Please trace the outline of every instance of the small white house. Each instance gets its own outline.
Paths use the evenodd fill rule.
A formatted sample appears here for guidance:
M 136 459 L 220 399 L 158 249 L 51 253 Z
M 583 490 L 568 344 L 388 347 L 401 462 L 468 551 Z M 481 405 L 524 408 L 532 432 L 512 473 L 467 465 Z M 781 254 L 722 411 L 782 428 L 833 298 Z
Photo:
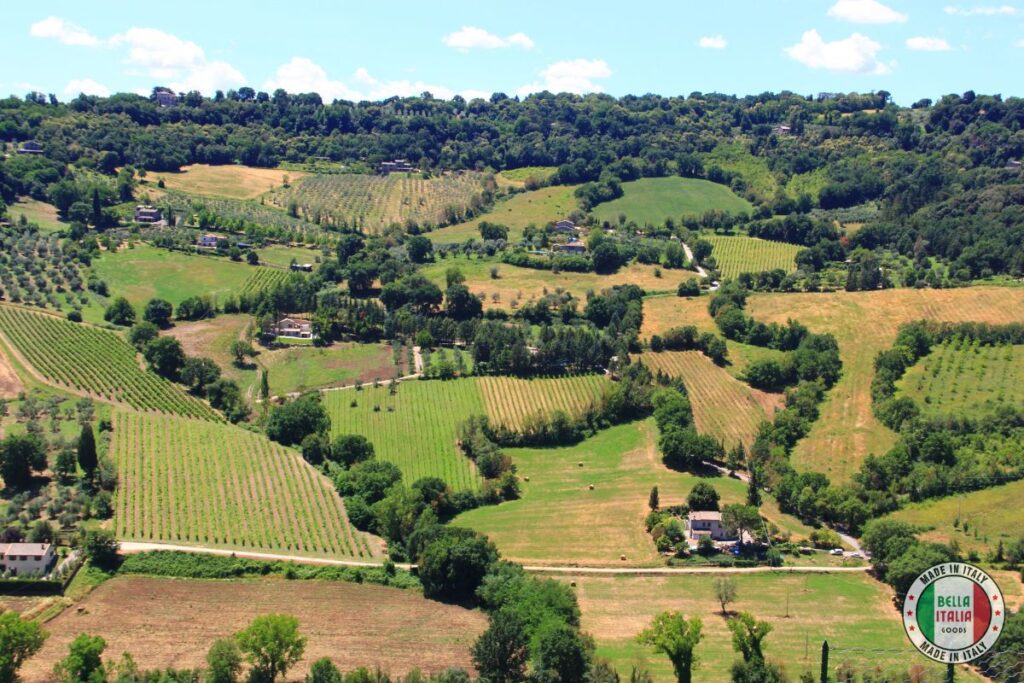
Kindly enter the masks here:
M 312 339 L 313 337 L 311 321 L 299 318 L 286 317 L 277 321 L 273 329 L 275 336 L 305 339 Z
M 563 244 L 556 244 L 552 245 L 552 250 L 563 253 L 578 255 L 584 255 L 587 251 L 586 245 L 581 241 L 577 239 L 573 239 Z
M 714 541 L 721 541 L 732 540 L 722 523 L 721 511 L 692 511 L 688 514 L 687 521 L 688 537 L 695 542 L 702 537 L 709 537 Z
M 56 560 L 56 556 L 52 545 L 47 543 L 12 543 L 10 544 L 0 544 L 0 572 L 7 573 L 18 576 L 43 576 L 51 570 Z
M 199 247 L 208 248 L 216 248 L 218 244 L 219 237 L 217 235 L 209 234 L 205 234 L 200 237 L 197 242 Z

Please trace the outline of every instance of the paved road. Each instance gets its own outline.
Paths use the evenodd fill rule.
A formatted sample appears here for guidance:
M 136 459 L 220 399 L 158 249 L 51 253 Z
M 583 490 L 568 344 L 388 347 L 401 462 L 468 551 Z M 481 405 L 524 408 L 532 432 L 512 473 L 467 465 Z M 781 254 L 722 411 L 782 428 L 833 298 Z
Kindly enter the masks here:
M 805 566 L 730 568 L 698 567 L 689 568 L 669 567 L 589 567 L 567 566 L 524 566 L 525 570 L 533 573 L 586 575 L 660 575 L 783 572 L 813 573 L 866 572 L 870 567 L 837 567 Z M 256 560 L 285 561 L 316 565 L 371 568 L 382 566 L 379 562 L 341 560 L 245 551 L 233 551 L 228 549 L 144 542 L 120 541 L 121 554 L 130 554 L 152 551 L 176 551 L 223 556 L 234 556 Z M 397 563 L 397 567 L 406 570 L 412 569 L 416 565 Z

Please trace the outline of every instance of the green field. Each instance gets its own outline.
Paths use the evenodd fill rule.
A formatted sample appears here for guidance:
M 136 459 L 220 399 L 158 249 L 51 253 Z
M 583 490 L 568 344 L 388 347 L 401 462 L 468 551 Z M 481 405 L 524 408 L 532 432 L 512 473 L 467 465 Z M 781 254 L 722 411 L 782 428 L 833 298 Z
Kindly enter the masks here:
M 593 213 L 599 220 L 616 224 L 620 215 L 639 224 L 661 225 L 667 217 L 677 220 L 682 216 L 699 215 L 710 210 L 718 210 L 730 213 L 750 212 L 753 208 L 747 201 L 739 197 L 726 186 L 704 180 L 670 176 L 661 178 L 648 178 L 622 183 L 624 195 L 617 199 L 594 206 Z
M 743 272 L 754 273 L 776 269 L 781 269 L 789 273 L 796 269 L 795 255 L 804 247 L 796 245 L 743 236 L 726 236 L 710 234 L 705 234 L 700 237 L 710 242 L 713 246 L 712 255 L 723 278 L 734 278 Z
M 979 491 L 911 504 L 900 510 L 891 514 L 891 518 L 902 520 L 924 529 L 923 538 L 937 542 L 948 543 L 955 540 L 964 551 L 975 550 L 984 553 L 994 550 L 1000 540 L 1006 544 L 1024 536 L 1024 530 L 1021 526 L 1020 504 L 1024 497 L 1024 480 Z
M 982 416 L 1001 406 L 1019 406 L 1024 400 L 1024 346 L 983 346 L 971 341 L 961 339 L 938 346 L 907 371 L 896 385 L 900 393 L 914 399 L 926 415 L 963 415 Z
M 271 244 L 255 250 L 259 256 L 260 264 L 283 269 L 288 269 L 293 259 L 298 263 L 308 263 L 317 268 L 316 258 L 323 256 L 320 250 L 276 244 Z
M 154 297 L 162 298 L 176 305 L 186 298 L 197 296 L 209 296 L 217 300 L 238 294 L 257 273 L 266 273 L 267 278 L 278 278 L 282 271 L 256 268 L 220 257 L 193 255 L 162 249 L 144 244 L 136 244 L 133 248 L 123 249 L 115 253 L 107 253 L 94 261 L 92 268 L 97 277 L 106 282 L 112 296 L 123 296 L 136 306 L 141 306 Z
M 656 447 L 656 431 L 651 420 L 612 427 L 575 446 L 561 448 L 507 449 L 521 478 L 522 497 L 515 501 L 476 509 L 460 515 L 454 523 L 487 533 L 506 558 L 531 564 L 578 564 L 598 566 L 656 566 L 664 563 L 643 526 L 650 488 L 658 484 L 662 506 L 683 504 L 690 489 L 701 479 L 691 474 L 672 471 L 662 465 Z M 706 480 L 718 490 L 724 503 L 745 501 L 746 484 L 737 479 L 719 477 Z M 761 511 L 781 528 L 798 535 L 806 535 L 810 531 L 792 518 L 779 514 L 772 504 Z
M 858 674 L 880 669 L 904 674 L 887 680 L 914 680 L 923 683 L 938 683 L 944 670 L 917 654 L 903 632 L 900 616 L 892 604 L 890 590 L 865 573 L 822 574 L 733 574 L 737 588 L 737 601 L 728 607 L 733 611 L 747 611 L 772 624 L 773 629 L 765 641 L 765 657 L 782 665 L 791 681 L 798 681 L 801 673 L 809 670 L 817 679 L 822 641 L 827 639 L 832 650 L 830 660 L 832 673 L 845 662 Z M 675 683 L 667 657 L 637 643 L 635 638 L 659 611 L 674 610 L 702 618 L 704 638 L 695 650 L 700 661 L 693 680 L 720 683 L 729 681 L 729 665 L 740 656 L 732 649 L 731 636 L 714 595 L 714 574 L 682 576 L 633 576 L 611 577 L 580 575 L 559 579 L 574 582 L 582 613 L 582 629 L 595 637 L 598 655 L 609 658 L 620 674 L 627 678 L 633 665 L 649 669 L 658 683 Z M 921 665 L 928 673 L 904 679 L 910 667 Z M 957 680 L 979 680 L 958 669 Z
M 69 225 L 60 221 L 57 209 L 52 205 L 26 196 L 19 198 L 17 202 L 6 208 L 10 221 L 15 222 L 23 215 L 29 223 L 35 223 L 40 228 L 40 232 L 48 233 L 66 229 Z
M 380 344 L 362 344 L 341 343 L 326 347 L 295 347 L 261 352 L 258 358 L 259 365 L 267 369 L 271 395 L 280 395 L 308 389 L 344 385 L 357 381 L 368 382 L 378 378 L 385 382 L 397 374 L 390 347 Z
M 536 166 L 532 166 L 502 171 L 498 174 L 499 178 L 519 184 L 524 183 L 531 178 L 541 181 L 546 181 L 557 171 L 557 167 Z
M 513 242 L 521 240 L 523 230 L 529 223 L 541 227 L 564 218 L 579 208 L 574 193 L 577 185 L 547 187 L 533 191 L 517 193 L 506 199 L 497 202 L 491 210 L 472 220 L 461 223 L 434 231 L 428 235 L 435 243 L 459 243 L 472 238 L 480 241 L 479 224 L 484 221 L 505 225 L 510 228 L 508 241 Z
M 119 539 L 223 547 L 304 555 L 339 557 L 372 557 L 379 554 L 379 546 L 349 525 L 342 502 L 328 480 L 303 461 L 299 455 L 255 433 L 234 426 L 184 420 L 176 417 L 116 412 L 111 453 L 119 472 L 119 484 L 115 499 L 114 527 Z
M 715 166 L 739 174 L 747 186 L 749 191 L 763 201 L 770 201 L 778 190 L 778 182 L 764 157 L 755 157 L 750 151 L 749 141 L 740 140 L 735 142 L 718 144 L 712 151 L 703 157 L 705 169 Z
M 174 384 L 139 367 L 135 350 L 117 333 L 12 306 L 0 306 L 0 331 L 41 375 L 55 384 L 105 400 L 127 404 L 139 410 L 169 413 L 215 420 L 220 416 L 204 403 L 190 396 Z

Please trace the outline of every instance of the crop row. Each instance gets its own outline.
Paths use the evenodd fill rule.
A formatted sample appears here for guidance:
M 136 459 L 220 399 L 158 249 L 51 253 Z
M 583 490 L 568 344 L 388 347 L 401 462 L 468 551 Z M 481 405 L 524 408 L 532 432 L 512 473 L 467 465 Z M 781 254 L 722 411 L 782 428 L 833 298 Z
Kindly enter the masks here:
M 371 557 L 376 554 L 366 536 L 350 527 L 343 503 L 328 481 L 294 453 L 257 434 L 228 425 L 189 421 L 180 418 L 117 411 L 115 420 L 111 452 L 121 478 L 116 496 L 114 526 L 120 539 L 187 544 L 331 557 Z
M 170 382 L 139 367 L 134 348 L 116 333 L 15 307 L 0 306 L 0 330 L 36 370 L 48 380 L 111 401 L 125 403 L 139 410 L 161 412 L 214 420 L 220 419 L 217 413 L 200 401 L 188 395 Z
M 523 426 L 524 419 L 539 412 L 563 411 L 572 415 L 578 415 L 595 403 L 608 388 L 608 381 L 602 375 L 582 375 L 569 377 L 521 379 L 509 377 L 480 377 L 479 381 L 488 416 L 492 422 L 517 430 Z
M 800 247 L 791 244 L 741 236 L 729 236 L 707 235 L 702 237 L 713 244 L 712 254 L 723 278 L 733 278 L 744 272 L 753 273 L 781 269 L 788 273 L 796 270 L 795 257 Z
M 288 271 L 262 267 L 254 269 L 253 273 L 249 276 L 243 284 L 239 292 L 242 295 L 254 295 L 269 289 L 284 281 L 288 275 Z

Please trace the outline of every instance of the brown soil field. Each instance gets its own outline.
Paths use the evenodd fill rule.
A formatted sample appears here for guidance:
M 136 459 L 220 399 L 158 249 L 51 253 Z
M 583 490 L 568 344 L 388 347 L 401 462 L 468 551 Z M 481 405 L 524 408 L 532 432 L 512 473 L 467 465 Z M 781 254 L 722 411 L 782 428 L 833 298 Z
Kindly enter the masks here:
M 193 194 L 236 199 L 250 199 L 281 185 L 286 175 L 292 183 L 307 175 L 305 172 L 276 169 L 257 168 L 235 165 L 210 166 L 203 163 L 183 167 L 179 173 L 156 173 L 151 175 L 163 179 L 167 188 L 187 192 Z
M 15 398 L 20 392 L 24 390 L 24 385 L 6 356 L 4 349 L 0 345 L 0 398 L 6 399 Z
M 94 590 L 76 609 L 69 609 L 44 625 L 50 636 L 41 651 L 22 668 L 22 678 L 28 683 L 46 681 L 55 663 L 66 655 L 69 643 L 82 632 L 101 636 L 108 641 L 104 659 L 116 661 L 127 650 L 141 669 L 203 667 L 207 649 L 214 640 L 236 633 L 260 614 L 283 613 L 298 617 L 301 632 L 308 640 L 304 658 L 288 675 L 288 680 L 301 680 L 314 660 L 328 656 L 345 672 L 361 666 L 402 675 L 415 668 L 432 673 L 450 666 L 470 667 L 469 647 L 487 625 L 482 613 L 427 600 L 416 592 L 367 584 L 275 579 L 236 581 L 207 581 L 125 576 L 109 580 Z

